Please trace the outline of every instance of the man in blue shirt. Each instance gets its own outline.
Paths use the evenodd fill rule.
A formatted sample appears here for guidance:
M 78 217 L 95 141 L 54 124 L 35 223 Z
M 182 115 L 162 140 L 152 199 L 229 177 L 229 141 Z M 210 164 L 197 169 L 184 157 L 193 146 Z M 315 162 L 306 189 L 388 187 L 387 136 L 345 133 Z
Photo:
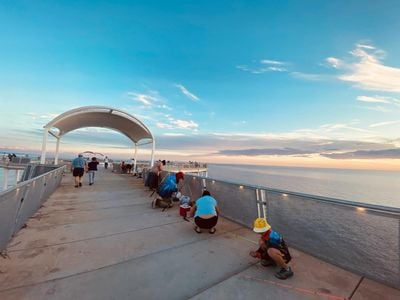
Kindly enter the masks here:
M 84 170 L 86 163 L 86 162 L 83 157 L 82 154 L 79 154 L 77 158 L 76 158 L 72 161 L 73 175 L 75 179 L 75 188 L 81 187 L 82 185 L 82 178 L 84 174 Z

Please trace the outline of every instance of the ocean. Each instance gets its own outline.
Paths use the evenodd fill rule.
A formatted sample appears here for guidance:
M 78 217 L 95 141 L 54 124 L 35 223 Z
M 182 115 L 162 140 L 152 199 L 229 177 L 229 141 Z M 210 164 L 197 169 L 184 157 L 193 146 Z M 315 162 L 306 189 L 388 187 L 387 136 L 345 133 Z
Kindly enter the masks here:
M 11 170 L 9 171 L 8 180 L 8 187 L 11 187 L 15 185 L 16 172 L 15 170 Z M 4 169 L 2 168 L 0 168 L 0 192 L 2 191 L 3 187 L 4 173 Z
M 290 167 L 244 165 L 208 164 L 208 177 L 218 180 L 223 180 L 245 184 L 255 185 L 283 190 L 327 197 L 346 200 L 393 207 L 400 207 L 400 171 L 386 171 L 357 170 Z

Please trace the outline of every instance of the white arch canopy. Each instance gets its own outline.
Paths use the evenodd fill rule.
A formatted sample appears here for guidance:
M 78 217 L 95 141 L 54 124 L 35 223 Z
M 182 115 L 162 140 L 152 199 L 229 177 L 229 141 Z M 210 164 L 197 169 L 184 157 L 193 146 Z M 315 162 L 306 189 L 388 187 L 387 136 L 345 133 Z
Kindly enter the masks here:
M 148 128 L 139 120 L 135 117 L 121 110 L 115 108 L 102 106 L 86 106 L 67 111 L 55 118 L 46 125 L 44 127 L 44 132 L 42 148 L 41 163 L 45 164 L 47 141 L 48 134 L 50 134 L 57 139 L 55 160 L 55 164 L 58 164 L 59 143 L 61 138 L 67 133 L 80 128 L 89 127 L 100 127 L 107 128 L 118 131 L 129 138 L 135 144 L 135 150 L 134 154 L 135 162 L 134 171 L 136 168 L 137 147 L 151 143 L 152 143 L 151 164 L 152 166 L 154 162 L 155 141 L 154 137 Z M 58 129 L 58 133 L 53 130 Z

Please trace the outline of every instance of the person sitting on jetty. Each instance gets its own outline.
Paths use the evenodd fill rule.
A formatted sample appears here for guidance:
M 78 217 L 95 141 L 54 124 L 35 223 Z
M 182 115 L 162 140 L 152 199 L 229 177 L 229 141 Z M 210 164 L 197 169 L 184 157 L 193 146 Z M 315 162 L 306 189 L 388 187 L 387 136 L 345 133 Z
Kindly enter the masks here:
M 86 162 L 82 154 L 79 154 L 77 158 L 76 158 L 72 161 L 73 175 L 75 179 L 75 187 L 77 188 L 82 186 L 82 177 L 84 174 L 84 169 L 86 165 Z
M 194 215 L 195 228 L 194 229 L 197 233 L 201 233 L 203 228 L 209 230 L 209 233 L 213 234 L 217 231 L 215 227 L 218 221 L 218 215 L 220 215 L 220 211 L 217 205 L 217 201 L 212 197 L 209 191 L 204 190 L 201 197 L 196 200 L 195 204 L 191 207 L 190 215 Z
M 96 158 L 97 157 L 92 157 L 91 162 L 88 163 L 88 171 L 89 181 L 89 185 L 92 185 L 94 183 L 95 171 L 98 171 L 97 166 L 99 163 Z
M 160 174 L 163 169 L 163 165 L 161 161 L 160 160 L 156 162 L 155 162 L 150 171 L 146 179 L 145 186 L 148 186 L 150 190 L 156 190 L 158 187 L 159 183 L 160 179 L 159 181 Z
M 124 173 L 122 174 L 126 173 L 126 166 L 125 161 L 123 161 L 120 163 L 121 173 Z
M 263 266 L 267 266 L 278 265 L 281 269 L 274 275 L 279 279 L 285 280 L 290 277 L 294 274 L 291 268 L 288 264 L 291 260 L 291 256 L 284 240 L 282 236 L 278 233 L 272 229 L 265 218 L 257 218 L 254 222 L 254 226 L 253 231 L 257 233 L 263 233 L 259 241 L 259 246 L 258 250 L 250 252 L 250 256 L 261 259 L 261 263 Z

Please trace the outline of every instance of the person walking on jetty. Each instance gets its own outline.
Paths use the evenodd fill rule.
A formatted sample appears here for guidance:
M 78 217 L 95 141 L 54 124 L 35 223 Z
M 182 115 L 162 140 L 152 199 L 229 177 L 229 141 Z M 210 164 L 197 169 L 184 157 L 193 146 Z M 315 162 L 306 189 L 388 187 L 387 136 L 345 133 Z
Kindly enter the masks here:
M 291 268 L 288 263 L 291 261 L 291 256 L 288 248 L 282 236 L 278 233 L 272 229 L 265 218 L 257 218 L 254 222 L 254 226 L 253 231 L 257 233 L 263 233 L 259 241 L 259 248 L 255 251 L 250 251 L 250 256 L 261 259 L 261 264 L 264 266 L 271 266 L 278 265 L 281 269 L 274 275 L 279 279 L 285 280 L 290 277 L 294 274 Z
M 194 215 L 195 228 L 194 229 L 197 233 L 201 233 L 203 228 L 209 230 L 209 233 L 213 234 L 217 231 L 215 227 L 218 221 L 218 215 L 220 215 L 220 211 L 217 205 L 217 201 L 212 197 L 209 191 L 204 190 L 201 197 L 196 200 L 195 204 L 191 207 L 190 215 Z
M 88 163 L 88 171 L 89 181 L 89 185 L 92 185 L 94 182 L 95 175 L 95 171 L 98 171 L 97 166 L 99 163 L 96 158 L 97 157 L 92 157 L 91 162 Z
M 73 175 L 75 178 L 75 187 L 77 188 L 82 186 L 82 177 L 84 174 L 84 169 L 86 165 L 86 162 L 82 154 L 79 154 L 77 158 L 76 158 L 72 161 Z

